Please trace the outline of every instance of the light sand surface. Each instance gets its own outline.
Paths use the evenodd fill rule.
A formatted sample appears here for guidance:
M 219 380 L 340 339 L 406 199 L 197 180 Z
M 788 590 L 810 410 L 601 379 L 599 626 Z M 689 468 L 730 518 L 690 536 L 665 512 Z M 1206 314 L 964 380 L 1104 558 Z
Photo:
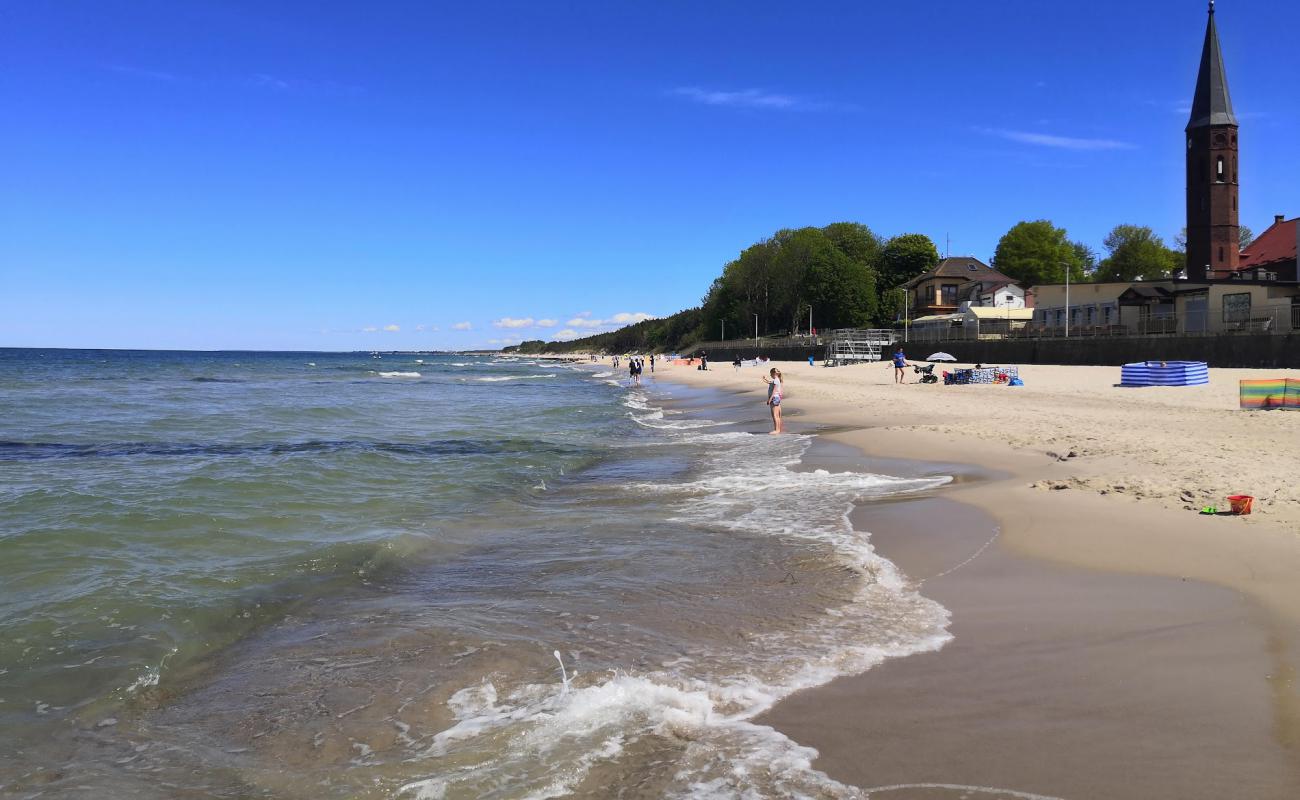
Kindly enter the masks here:
M 794 697 L 778 706 L 765 721 L 823 753 L 816 765 L 844 781 L 866 787 L 909 785 L 871 796 L 912 798 L 1017 796 L 920 787 L 924 783 L 995 787 L 1064 798 L 1215 797 L 1300 797 L 1300 697 L 1296 684 L 1300 636 L 1300 413 L 1238 411 L 1236 380 L 1279 375 L 1260 370 L 1212 370 L 1209 387 L 1118 389 L 1119 368 L 1030 366 L 1021 369 L 1026 387 L 893 385 L 891 368 L 881 365 L 829 369 L 781 362 L 786 379 L 784 407 L 792 429 L 819 428 L 824 438 L 850 445 L 859 462 L 847 468 L 891 470 L 897 458 L 984 465 L 997 473 L 940 490 L 950 507 L 921 507 L 892 517 L 879 507 L 857 520 L 881 550 L 918 581 L 979 555 L 960 569 L 921 586 L 953 612 L 954 642 L 938 653 L 908 658 Z M 724 366 L 703 372 L 678 367 L 658 377 L 752 393 L 756 420 L 764 417 L 761 371 Z M 1241 491 L 1259 497 L 1252 517 L 1205 517 L 1188 510 Z
M 1300 371 L 1211 369 L 1209 385 L 1188 387 L 1119 388 L 1120 368 L 1034 365 L 1018 367 L 1026 386 L 982 385 L 952 386 L 919 384 L 909 367 L 906 385 L 894 385 L 892 366 L 880 364 L 830 368 L 783 362 L 776 365 L 786 374 L 787 413 L 803 411 L 822 422 L 827 411 L 839 421 L 880 429 L 931 433 L 968 443 L 987 443 L 991 452 L 1011 448 L 1067 459 L 1068 467 L 1038 487 L 1046 492 L 1061 483 L 1076 491 L 1124 495 L 1183 510 L 1212 505 L 1226 510 L 1228 494 L 1248 494 L 1255 497 L 1253 517 L 1233 520 L 1244 525 L 1268 521 L 1300 535 L 1300 413 L 1285 411 L 1245 411 L 1238 408 L 1238 380 L 1300 376 Z M 712 386 L 761 390 L 761 368 L 734 369 L 723 363 L 705 373 L 680 366 L 664 370 L 664 375 Z

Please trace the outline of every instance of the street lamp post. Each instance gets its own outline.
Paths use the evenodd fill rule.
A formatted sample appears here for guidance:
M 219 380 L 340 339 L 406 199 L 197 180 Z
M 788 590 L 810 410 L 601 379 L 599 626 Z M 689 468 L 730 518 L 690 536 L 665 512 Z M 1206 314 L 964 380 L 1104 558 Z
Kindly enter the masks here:
M 721 326 L 721 341 L 725 341 L 725 318 L 724 320 L 720 320 Z
M 1070 286 L 1069 282 L 1070 274 L 1070 268 L 1068 263 L 1063 263 L 1065 270 L 1065 325 L 1064 332 L 1065 338 L 1069 338 L 1070 312 L 1069 292 Z
M 904 342 L 909 343 L 909 297 L 906 287 L 902 287 L 901 290 L 903 295 L 904 305 Z
M 756 358 L 758 354 L 757 351 L 759 348 L 759 316 L 756 312 L 754 315 L 755 321 L 755 338 Z

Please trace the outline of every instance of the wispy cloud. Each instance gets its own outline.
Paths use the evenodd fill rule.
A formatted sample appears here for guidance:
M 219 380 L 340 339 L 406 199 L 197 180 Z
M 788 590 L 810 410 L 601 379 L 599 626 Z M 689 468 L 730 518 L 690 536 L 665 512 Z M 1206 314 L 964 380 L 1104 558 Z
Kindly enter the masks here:
M 1071 137 L 1040 133 L 991 128 L 975 128 L 978 132 L 1025 144 L 1060 149 L 1080 151 L 1099 151 L 1135 149 L 1136 145 L 1126 142 L 1111 139 Z
M 558 326 L 558 320 L 546 318 L 548 319 L 540 319 L 536 321 L 536 326 L 540 328 L 552 328 Z
M 180 79 L 178 75 L 165 71 L 143 68 L 128 65 L 114 64 L 106 66 L 108 69 L 117 73 L 134 77 L 157 81 L 174 82 Z
M 400 332 L 400 326 L 396 324 L 388 324 L 382 329 L 386 332 Z
M 655 316 L 644 312 L 621 312 L 604 319 L 590 317 L 590 312 L 584 312 L 565 322 L 566 329 L 556 334 L 557 338 L 564 338 L 565 333 L 571 334 L 566 338 L 574 338 L 578 329 L 593 331 L 624 326 L 656 318 Z
M 256 86 L 277 91 L 288 91 L 292 86 L 291 82 L 285 79 L 277 77 L 273 75 L 263 73 L 259 73 L 252 76 L 251 81 Z
M 467 321 L 459 322 L 452 325 L 452 329 L 458 331 L 467 331 L 472 330 L 472 324 Z
M 493 326 L 498 328 L 511 329 L 534 327 L 536 323 L 535 319 L 531 317 L 521 318 L 516 318 L 504 317 L 493 322 Z
M 712 106 L 777 111 L 809 111 L 854 110 L 852 106 L 828 103 L 811 99 L 754 88 L 739 90 L 724 90 L 710 89 L 697 86 L 687 86 L 670 89 L 668 95 L 700 104 Z
M 574 330 L 570 328 L 559 330 L 555 335 L 555 339 L 559 341 L 565 341 L 578 338 L 582 335 L 579 331 Z

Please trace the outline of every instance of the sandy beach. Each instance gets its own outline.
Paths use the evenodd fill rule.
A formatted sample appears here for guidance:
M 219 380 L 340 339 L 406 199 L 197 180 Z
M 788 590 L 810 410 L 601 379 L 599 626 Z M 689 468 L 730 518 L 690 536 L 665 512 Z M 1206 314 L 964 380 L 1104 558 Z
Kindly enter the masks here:
M 1025 387 L 895 384 L 887 364 L 836 368 L 780 363 L 786 378 L 784 409 L 791 430 L 823 434 L 811 457 L 821 468 L 889 471 L 901 459 L 961 466 L 960 479 L 934 496 L 860 508 L 853 520 L 878 549 L 952 612 L 953 642 L 938 652 L 905 658 L 791 697 L 762 720 L 821 753 L 815 765 L 839 780 L 888 798 L 1011 797 L 1085 798 L 1222 797 L 1277 798 L 1300 796 L 1300 698 L 1294 678 L 1300 655 L 1300 499 L 1295 414 L 1238 410 L 1237 380 L 1277 375 L 1260 370 L 1212 370 L 1208 387 L 1120 389 L 1118 367 L 1021 366 Z M 719 365 L 706 372 L 683 367 L 661 369 L 657 377 L 752 394 L 757 428 L 764 420 L 762 370 Z M 1202 516 L 1195 511 L 1239 492 L 1255 495 L 1255 513 L 1248 517 Z

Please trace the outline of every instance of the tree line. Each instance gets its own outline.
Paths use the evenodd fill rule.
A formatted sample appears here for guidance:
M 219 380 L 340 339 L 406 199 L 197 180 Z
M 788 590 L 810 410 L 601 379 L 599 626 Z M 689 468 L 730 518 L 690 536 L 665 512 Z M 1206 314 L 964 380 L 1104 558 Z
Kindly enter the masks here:
M 528 341 L 507 349 L 524 353 L 593 351 L 614 353 L 686 350 L 693 342 L 741 339 L 763 336 L 808 333 L 810 328 L 887 327 L 902 319 L 904 284 L 939 264 L 938 248 L 928 236 L 911 232 L 885 239 L 860 222 L 836 222 L 821 228 L 783 229 L 743 250 L 711 283 L 699 306 L 663 318 L 643 321 L 620 329 L 563 342 Z M 1064 282 L 1068 273 L 1071 283 L 1167 279 L 1186 267 L 1185 230 L 1170 247 L 1148 226 L 1119 224 L 1102 240 L 1107 254 L 1102 258 L 1084 243 L 1070 239 L 1067 231 L 1048 220 L 1019 221 L 1000 238 L 990 265 L 1026 286 Z M 1242 226 L 1242 248 L 1251 242 L 1251 230 Z

